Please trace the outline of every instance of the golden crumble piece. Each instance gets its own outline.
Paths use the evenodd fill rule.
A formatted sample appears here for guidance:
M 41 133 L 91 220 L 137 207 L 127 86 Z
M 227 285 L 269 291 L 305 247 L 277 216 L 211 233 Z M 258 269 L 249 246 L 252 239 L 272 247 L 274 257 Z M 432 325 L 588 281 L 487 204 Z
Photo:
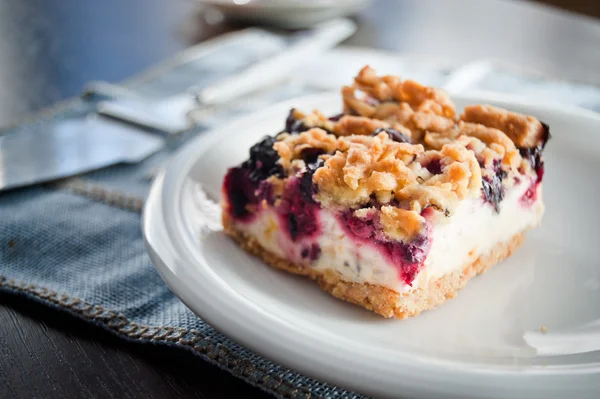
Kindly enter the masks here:
M 436 88 L 424 86 L 412 80 L 406 80 L 397 86 L 397 95 L 395 96 L 398 101 L 405 102 L 409 104 L 416 111 L 433 113 L 448 118 L 454 118 L 455 114 L 455 108 L 453 103 L 445 92 Z
M 455 125 L 455 121 L 432 113 L 424 112 L 417 112 L 412 115 L 411 120 L 415 127 L 423 131 L 441 132 L 446 131 L 452 129 Z
M 352 86 L 346 86 L 342 88 L 342 96 L 344 103 L 344 111 L 348 114 L 387 122 L 393 125 L 401 125 L 404 131 L 411 131 L 410 136 L 413 142 L 420 142 L 426 131 L 432 131 L 439 132 L 451 129 L 457 123 L 454 119 L 455 113 L 454 105 L 446 94 L 441 90 L 421 85 L 411 80 L 402 81 L 399 77 L 386 76 L 378 77 L 373 69 L 367 66 L 361 70 Z
M 302 124 L 303 128 L 307 130 L 311 128 L 320 128 L 338 136 L 359 135 L 372 135 L 376 129 L 382 129 L 391 128 L 403 134 L 411 139 L 411 130 L 399 123 L 388 122 L 380 118 L 368 118 L 363 116 L 345 115 L 334 121 L 329 119 L 319 110 L 315 110 L 311 113 L 307 114 L 297 109 L 291 109 L 291 116 Z
M 357 136 L 339 137 L 337 141 L 337 150 L 314 175 L 313 181 L 318 187 L 317 199 L 325 206 L 336 205 L 355 208 L 366 203 L 374 196 L 383 204 L 389 203 L 394 199 L 409 203 L 412 210 L 419 212 L 427 206 L 434 205 L 438 209 L 450 212 L 456 201 L 468 197 L 477 197 L 481 188 L 481 170 L 473 152 L 458 144 L 444 145 L 440 151 L 425 151 L 422 145 L 395 142 L 383 131 L 375 136 Z M 430 162 L 438 162 L 439 166 L 433 173 L 426 169 Z
M 334 126 L 333 131 L 337 136 L 360 135 L 371 135 L 376 129 L 382 129 L 391 128 L 405 135 L 410 139 L 412 134 L 410 130 L 401 124 L 395 123 L 391 123 L 381 120 L 358 116 L 346 115 L 339 119 L 339 120 Z
M 403 209 L 387 205 L 389 206 L 382 206 L 380 212 L 380 219 L 384 232 L 389 238 L 399 240 L 409 240 L 411 239 L 421 232 L 425 225 L 425 218 L 417 211 Z
M 473 152 L 484 168 L 490 168 L 495 160 L 500 160 L 505 170 L 510 170 L 519 166 L 521 162 L 521 157 L 518 150 L 512 140 L 503 132 L 495 128 L 488 127 L 481 124 L 469 123 L 460 120 L 457 126 L 449 130 L 441 132 L 427 132 L 424 137 L 424 143 L 430 148 L 439 150 L 444 146 L 450 144 L 457 144 Z
M 311 128 L 316 127 L 323 129 L 327 131 L 332 132 L 334 129 L 335 122 L 328 119 L 320 110 L 316 109 L 311 113 L 306 114 L 295 108 L 291 110 L 291 116 L 296 120 L 301 122 L 305 126 L 307 130 Z
M 424 86 L 412 80 L 408 80 L 402 81 L 399 77 L 391 76 L 385 76 L 379 77 L 374 69 L 369 66 L 365 66 L 355 78 L 353 88 L 358 89 L 379 102 L 393 101 L 403 103 L 407 103 L 414 111 L 431 112 L 449 118 L 454 118 L 455 113 L 455 109 L 454 105 L 446 93 L 439 89 L 431 87 Z
M 324 130 L 319 128 L 312 128 L 307 131 L 299 134 L 293 135 L 285 133 L 278 136 L 278 141 L 274 143 L 273 147 L 278 153 L 280 158 L 279 163 L 286 169 L 290 168 L 294 160 L 301 159 L 303 151 L 312 148 L 321 150 L 325 153 L 333 152 L 336 148 L 336 136 L 328 133 Z
M 504 132 L 498 129 L 478 124 L 460 122 L 458 129 L 461 135 L 477 138 L 487 146 L 491 150 L 497 153 L 504 164 L 511 168 L 519 164 L 521 159 L 519 152 L 514 143 Z
M 359 219 L 367 219 L 375 217 L 381 225 L 383 233 L 390 239 L 395 240 L 402 240 L 409 241 L 422 232 L 426 225 L 426 221 L 419 211 L 399 208 L 395 206 L 385 205 L 378 209 L 375 207 L 360 208 L 352 212 L 353 217 Z
M 539 120 L 532 116 L 524 115 L 488 105 L 474 105 L 465 107 L 464 113 L 459 118 L 466 122 L 481 124 L 488 127 L 498 129 L 505 133 L 514 143 L 516 146 L 528 148 L 536 147 L 545 140 L 545 129 L 543 125 Z

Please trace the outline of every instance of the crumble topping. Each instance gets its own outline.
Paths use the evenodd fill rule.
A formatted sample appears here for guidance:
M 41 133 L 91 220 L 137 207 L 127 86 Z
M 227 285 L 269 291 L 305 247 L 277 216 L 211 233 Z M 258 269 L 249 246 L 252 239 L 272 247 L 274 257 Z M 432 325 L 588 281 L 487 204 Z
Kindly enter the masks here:
M 356 209 L 369 203 L 373 197 L 382 205 L 393 203 L 403 204 L 407 211 L 413 212 L 420 221 L 420 212 L 427 207 L 432 206 L 444 212 L 451 212 L 455 202 L 468 197 L 476 197 L 480 195 L 481 184 L 481 169 L 473 151 L 469 151 L 465 146 L 455 142 L 444 144 L 440 150 L 425 150 L 424 145 L 398 142 L 391 139 L 387 132 L 382 131 L 374 136 L 356 135 L 338 137 L 319 128 L 312 128 L 307 131 L 296 135 L 280 134 L 274 146 L 280 157 L 280 164 L 287 169 L 301 170 L 305 164 L 303 157 L 308 149 L 318 149 L 317 156 L 323 160 L 325 164 L 314 172 L 313 182 L 317 187 L 315 199 L 326 207 L 342 207 Z M 390 211 L 386 220 L 390 220 Z
M 297 109 L 292 109 L 290 115 L 295 120 L 306 130 L 317 127 L 339 136 L 358 135 L 370 135 L 378 128 L 384 129 L 391 128 L 404 134 L 410 138 L 412 132 L 406 127 L 398 123 L 390 123 L 384 120 L 352 115 L 341 115 L 338 120 L 332 120 L 328 118 L 319 110 L 314 110 L 312 113 L 306 114 Z
M 380 212 L 380 221 L 383 227 L 384 234 L 393 239 L 402 240 L 407 238 L 411 239 L 417 235 L 422 230 L 425 223 L 425 218 L 415 211 L 411 211 L 391 206 L 382 206 Z
M 461 120 L 481 124 L 488 127 L 498 129 L 505 133 L 516 146 L 520 147 L 529 148 L 538 146 L 544 138 L 545 130 L 542 123 L 532 116 L 528 116 L 515 113 L 499 108 L 487 105 L 475 105 L 465 107 L 464 113 L 461 116 Z
M 481 171 L 474 154 L 459 145 L 447 144 L 439 151 L 425 151 L 421 144 L 398 143 L 390 139 L 387 133 L 382 132 L 374 136 L 351 136 L 338 138 L 337 150 L 335 154 L 326 158 L 324 165 L 315 172 L 313 179 L 318 188 L 315 198 L 324 206 L 340 206 L 354 209 L 370 202 L 373 195 L 380 204 L 400 204 L 420 219 L 421 211 L 431 205 L 437 209 L 450 212 L 455 202 L 468 197 L 476 197 L 480 195 L 481 183 Z M 437 170 L 430 170 L 426 167 L 432 163 L 437 163 Z
M 463 146 L 474 153 L 484 168 L 488 168 L 493 164 L 494 160 L 499 159 L 506 170 L 511 170 L 520 165 L 521 159 L 519 152 L 512 140 L 500 130 L 479 124 L 469 123 L 459 121 L 456 127 L 443 132 L 427 132 L 424 137 L 424 141 L 427 146 L 434 149 L 441 149 L 445 144 L 455 143 Z
M 292 165 L 294 160 L 300 160 L 304 161 L 304 156 L 308 151 L 313 150 L 324 153 L 332 153 L 337 147 L 337 139 L 335 135 L 329 134 L 324 130 L 320 128 L 312 128 L 307 131 L 300 134 L 294 135 L 287 133 L 283 133 L 278 136 L 278 141 L 274 143 L 273 147 L 278 153 L 280 158 L 279 162 L 285 169 L 289 169 Z M 305 165 L 297 163 L 300 168 Z
M 377 76 L 375 70 L 366 65 L 359 73 L 356 78 L 352 87 L 346 86 L 342 91 L 344 101 L 348 100 L 348 106 L 355 111 L 352 105 L 358 101 L 366 105 L 365 101 L 360 101 L 354 96 L 355 90 L 359 90 L 367 95 L 367 100 L 371 100 L 372 105 L 370 110 L 371 114 L 366 116 L 373 116 L 376 112 L 376 106 L 382 103 L 393 101 L 399 103 L 406 103 L 414 112 L 428 112 L 448 118 L 453 118 L 455 114 L 455 110 L 454 105 L 445 92 L 435 88 L 423 86 L 412 80 L 407 80 L 403 81 L 398 77 L 386 75 L 381 77 Z
M 324 166 L 316 171 L 312 180 L 318 187 L 317 200 L 326 206 L 339 205 L 350 208 L 356 208 L 361 205 L 369 202 L 371 194 L 377 195 L 379 199 L 391 200 L 390 194 L 398 187 L 402 187 L 416 180 L 416 173 L 408 167 L 413 161 L 415 157 L 424 151 L 423 146 L 396 142 L 391 140 L 386 132 L 382 132 L 374 136 L 346 136 L 337 138 L 337 152 L 325 160 Z
M 399 77 L 387 76 L 378 77 L 373 69 L 367 66 L 359 72 L 352 86 L 345 86 L 342 90 L 345 113 L 352 114 L 402 125 L 411 131 L 411 139 L 415 142 L 420 141 L 425 131 L 444 131 L 450 129 L 454 125 L 455 109 L 454 105 L 444 91 L 435 88 L 423 86 L 411 80 L 402 81 Z
M 328 118 L 318 109 L 309 114 L 306 114 L 299 110 L 294 108 L 290 112 L 289 119 L 299 122 L 300 126 L 304 127 L 303 130 L 307 130 L 312 127 L 318 127 L 330 132 L 334 131 L 334 122 Z M 287 129 L 288 133 L 296 133 L 289 130 L 293 129 Z M 287 128 L 290 126 L 285 126 Z
M 317 109 L 308 114 L 293 108 L 286 122 L 286 129 L 272 140 L 272 148 L 278 157 L 277 165 L 285 171 L 283 176 L 271 173 L 268 179 L 273 195 L 279 197 L 284 194 L 286 177 L 302 177 L 303 190 L 323 207 L 351 210 L 352 216 L 361 219 L 374 212 L 387 238 L 406 241 L 416 236 L 426 225 L 423 211 L 430 207 L 440 215 L 450 216 L 460 200 L 483 197 L 498 213 L 505 189 L 515 183 L 517 174 L 535 175 L 538 183 L 543 175 L 542 149 L 549 137 L 548 127 L 535 118 L 486 105 L 468 106 L 458 118 L 454 106 L 444 91 L 392 76 L 377 76 L 374 70 L 367 66 L 360 71 L 353 84 L 343 88 L 344 114 L 328 117 Z
M 333 132 L 338 136 L 361 135 L 370 135 L 378 129 L 384 129 L 391 128 L 405 135 L 410 138 L 412 133 L 409 129 L 402 125 L 397 123 L 390 123 L 380 120 L 357 116 L 346 115 L 340 118 L 339 122 L 335 124 Z

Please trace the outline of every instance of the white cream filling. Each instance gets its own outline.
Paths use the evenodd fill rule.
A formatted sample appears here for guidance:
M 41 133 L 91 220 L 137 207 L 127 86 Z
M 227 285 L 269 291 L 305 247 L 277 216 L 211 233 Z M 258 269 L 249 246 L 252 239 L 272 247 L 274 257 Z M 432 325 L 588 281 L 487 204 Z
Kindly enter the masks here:
M 461 269 L 482 255 L 488 254 L 494 246 L 508 241 L 516 234 L 538 224 L 544 211 L 541 195 L 541 187 L 539 187 L 536 202 L 529 207 L 521 205 L 520 199 L 530 186 L 530 181 L 525 181 L 508 189 L 504 199 L 500 204 L 500 213 L 496 213 L 490 204 L 486 204 L 480 199 L 476 199 L 462 202 L 451 217 L 436 224 L 432 231 L 432 246 L 425 262 L 425 266 L 414 281 L 422 285 L 428 281 L 436 279 L 444 275 Z
M 271 210 L 263 210 L 253 221 L 237 224 L 237 228 L 251 235 L 267 250 L 294 263 L 301 263 L 318 270 L 332 269 L 338 271 L 346 281 L 381 285 L 400 292 L 426 286 L 428 282 L 455 271 L 460 270 L 480 256 L 490 252 L 494 245 L 508 241 L 516 234 L 537 224 L 543 212 L 540 189 L 537 200 L 531 207 L 525 207 L 519 201 L 529 186 L 529 181 L 511 187 L 500 205 L 500 214 L 496 213 L 490 204 L 485 204 L 480 198 L 461 202 L 451 217 L 441 219 L 432 227 L 431 246 L 423 267 L 410 286 L 402 281 L 398 268 L 389 261 L 375 246 L 362 243 L 346 235 L 335 215 L 326 210 L 320 210 L 319 217 L 322 231 L 319 235 L 293 243 L 283 231 L 276 213 Z M 301 256 L 303 249 L 310 247 L 314 243 L 318 244 L 321 250 L 319 257 L 313 262 Z

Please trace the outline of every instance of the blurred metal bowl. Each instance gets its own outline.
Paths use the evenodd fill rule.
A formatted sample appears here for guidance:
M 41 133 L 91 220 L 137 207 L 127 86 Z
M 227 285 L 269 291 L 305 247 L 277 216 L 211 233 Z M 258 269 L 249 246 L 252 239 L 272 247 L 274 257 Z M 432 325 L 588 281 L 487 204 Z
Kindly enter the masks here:
M 280 28 L 295 29 L 307 28 L 319 23 L 333 18 L 350 16 L 367 6 L 372 0 L 197 0 L 204 5 L 216 8 L 227 18 L 243 22 L 275 26 Z

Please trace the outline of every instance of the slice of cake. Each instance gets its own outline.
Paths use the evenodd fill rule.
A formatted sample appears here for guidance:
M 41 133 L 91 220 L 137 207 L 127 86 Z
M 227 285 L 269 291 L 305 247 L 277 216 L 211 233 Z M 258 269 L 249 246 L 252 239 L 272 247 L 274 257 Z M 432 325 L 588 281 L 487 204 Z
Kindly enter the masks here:
M 455 295 L 470 279 L 511 254 L 523 241 L 525 232 L 539 223 L 544 210 L 541 187 L 544 170 L 542 151 L 549 137 L 548 127 L 534 118 L 486 105 L 470 105 L 458 117 L 451 101 L 442 91 L 390 76 L 379 77 L 368 66 L 356 77 L 353 86 L 343 87 L 344 113 L 328 118 L 318 111 L 308 114 L 293 109 L 285 122 L 285 130 L 273 137 L 267 136 L 251 148 L 249 160 L 228 171 L 223 184 L 223 220 L 225 231 L 246 250 L 274 267 L 310 277 L 334 296 L 359 305 L 386 317 L 406 318 L 436 306 Z

